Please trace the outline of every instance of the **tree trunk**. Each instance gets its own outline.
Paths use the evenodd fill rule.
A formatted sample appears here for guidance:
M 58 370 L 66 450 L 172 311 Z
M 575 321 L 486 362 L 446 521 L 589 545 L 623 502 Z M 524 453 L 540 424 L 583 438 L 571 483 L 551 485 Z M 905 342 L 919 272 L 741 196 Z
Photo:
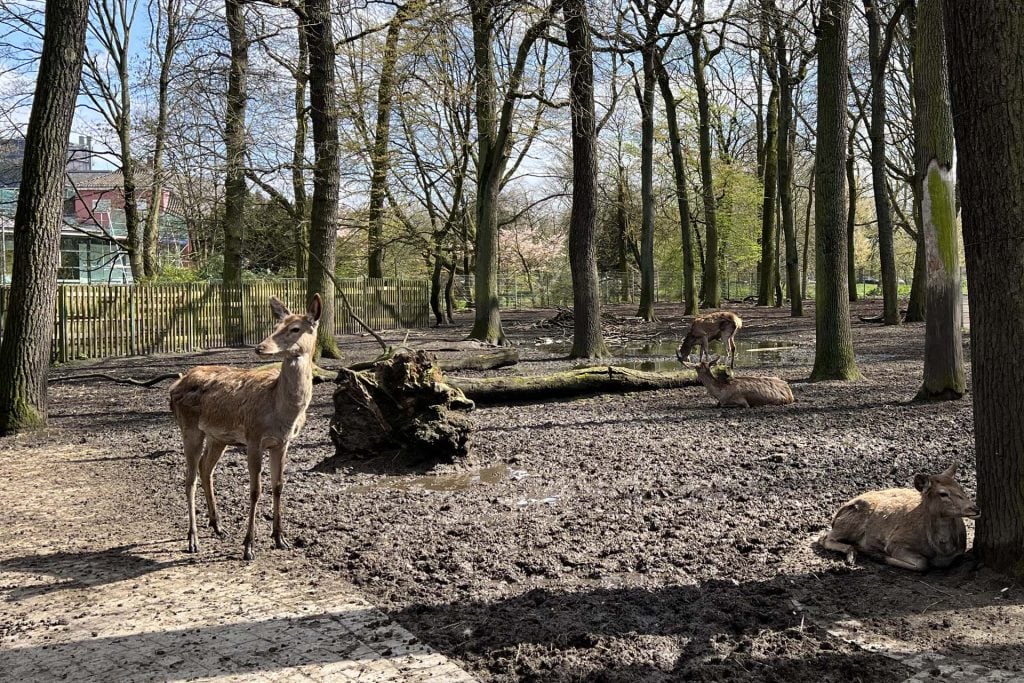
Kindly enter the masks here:
M 791 138 L 793 134 L 793 89 L 796 85 L 791 70 L 785 36 L 785 29 L 780 24 L 776 29 L 776 61 L 778 62 L 780 95 L 778 122 L 778 138 L 780 142 L 778 149 L 778 182 L 781 213 L 781 226 L 785 242 L 785 255 L 787 286 L 791 304 L 791 317 L 803 317 L 803 291 L 801 284 L 793 202 L 793 167 Z
M 920 189 L 915 185 L 913 192 L 913 218 L 916 230 L 915 245 L 915 255 L 913 277 L 905 318 L 905 322 L 922 322 L 926 320 L 927 308 L 927 265 L 926 261 L 924 237 L 922 230 Z
M 295 222 L 294 243 L 295 275 L 300 279 L 306 278 L 308 270 L 308 260 L 306 250 L 308 242 L 308 199 L 306 190 L 305 171 L 306 142 L 308 131 L 308 115 L 306 101 L 309 56 L 308 45 L 304 29 L 300 26 L 298 30 L 298 57 L 295 69 L 294 111 L 296 125 L 291 173 L 293 194 L 293 218 Z
M 439 236 L 435 234 L 433 238 L 433 247 L 431 255 L 431 273 L 430 296 L 430 306 L 435 318 L 435 326 L 441 326 L 446 322 L 444 313 L 441 306 L 441 293 L 442 289 L 441 280 L 442 272 L 444 264 L 444 258 Z
M 500 181 L 504 168 L 505 150 L 498 146 L 497 94 L 492 47 L 494 36 L 494 19 L 491 4 L 485 0 L 472 0 L 470 4 L 473 24 L 474 60 L 476 71 L 475 93 L 476 97 L 475 109 L 478 134 L 475 259 L 475 318 L 470 337 L 491 343 L 506 344 L 500 316 L 497 278 L 499 243 L 499 229 L 496 215 Z
M 164 157 L 168 133 L 169 107 L 169 96 L 171 77 L 171 71 L 177 51 L 181 43 L 182 4 L 177 0 L 167 0 L 158 11 L 165 15 L 166 29 L 164 46 L 160 56 L 157 99 L 157 118 L 154 134 L 154 150 L 152 166 L 152 177 L 149 190 L 149 205 L 143 233 L 143 263 L 144 273 L 147 278 L 154 278 L 159 272 L 158 251 L 160 219 L 163 208 Z
M 702 36 L 699 32 L 687 34 L 691 47 L 694 82 L 698 107 L 698 139 L 706 245 L 703 276 L 704 304 L 710 308 L 718 308 L 721 303 L 721 291 L 718 266 L 719 256 L 719 239 L 717 226 L 712 164 L 712 148 L 710 128 L 710 103 L 705 71 L 705 53 Z
M 666 119 L 673 165 L 675 188 L 679 214 L 682 254 L 683 302 L 684 306 L 683 315 L 696 316 L 699 312 L 699 304 L 697 299 L 693 247 L 690 226 L 690 208 L 687 181 L 680 134 L 678 126 L 676 102 L 672 92 L 668 73 L 659 57 L 657 65 L 658 73 L 658 81 L 665 107 Z
M 627 198 L 625 172 L 620 156 L 616 181 L 616 204 L 615 208 L 616 224 L 616 240 L 618 263 L 618 269 L 622 275 L 622 279 L 620 283 L 620 298 L 622 303 L 632 302 L 632 290 L 630 280 L 629 246 L 629 233 L 627 207 Z
M 47 0 L 43 44 L 27 132 L 21 182 L 14 223 L 14 255 L 9 298 L 0 346 L 0 436 L 45 425 L 48 411 L 47 384 L 54 324 L 60 237 L 64 194 L 64 179 L 70 131 L 80 84 L 89 4 L 88 0 Z
M 835 379 L 846 380 L 860 378 L 853 351 L 849 303 L 847 296 L 847 256 L 844 207 L 845 191 L 844 174 L 846 158 L 847 64 L 847 38 L 851 0 L 823 0 L 819 21 L 816 186 L 816 344 L 815 361 L 811 376 L 812 381 Z
M 329 276 L 334 274 L 336 259 L 337 220 L 340 167 L 338 118 L 335 77 L 335 53 L 330 0 L 305 0 L 306 14 L 305 29 L 310 61 L 309 85 L 314 147 L 314 181 L 310 220 L 309 273 L 307 280 L 307 298 L 311 299 L 314 294 L 321 293 L 323 298 L 323 310 L 318 327 L 317 340 L 318 354 L 330 358 L 340 358 L 341 354 L 334 336 L 335 297 L 333 284 Z
M 643 51 L 643 87 L 639 97 L 641 112 L 641 282 L 640 299 L 637 316 L 648 321 L 657 320 L 654 308 L 655 286 L 654 251 L 655 210 L 653 161 L 654 153 L 654 105 L 656 81 L 654 47 L 646 46 Z
M 808 256 L 809 252 L 811 221 L 812 212 L 815 204 L 815 191 L 814 180 L 816 176 L 816 164 L 812 162 L 808 184 L 808 196 L 806 208 L 805 219 L 803 249 L 801 265 L 802 265 L 801 276 L 801 289 L 803 293 L 803 298 L 808 298 L 808 268 L 809 260 Z M 848 252 L 851 259 L 852 257 L 852 252 Z
M 1020 418 L 1020 406 L 1024 404 L 1024 365 L 1010 361 L 1018 355 L 1024 326 L 1024 294 L 1021 277 L 1024 254 L 1024 81 L 1019 70 L 1024 53 L 1024 12 L 1018 0 L 980 0 L 974 3 L 945 2 L 945 25 L 961 199 L 963 208 L 963 231 L 969 282 L 974 418 L 978 475 L 977 500 L 984 512 L 976 527 L 974 550 L 987 566 L 1024 578 L 1024 422 Z
M 248 47 L 243 0 L 226 0 L 226 18 L 231 54 L 228 78 L 227 103 L 224 128 L 226 161 L 223 270 L 222 279 L 224 287 L 222 312 L 226 338 L 229 344 L 239 345 L 244 343 L 244 322 L 242 318 L 242 257 L 241 253 L 244 231 L 247 188 L 245 177 L 246 155 L 246 120 Z
M 855 255 L 855 235 L 859 188 L 858 187 L 856 169 L 856 157 L 854 153 L 854 143 L 856 136 L 856 125 L 850 131 L 847 138 L 847 156 L 845 164 L 848 194 L 846 221 L 847 259 L 847 278 L 848 298 L 850 302 L 856 302 L 859 298 L 857 286 Z
M 445 308 L 446 322 L 449 324 L 454 324 L 454 288 L 456 272 L 457 268 L 455 255 L 453 250 L 450 263 L 448 269 L 448 273 L 445 288 Z
M 914 71 L 914 94 L 917 110 L 915 137 L 915 183 L 921 188 L 922 206 L 922 228 L 927 268 L 927 312 L 923 385 L 917 395 L 919 399 L 960 399 L 966 391 L 962 338 L 962 305 L 955 188 L 953 120 L 950 106 L 945 39 L 942 14 L 942 0 L 920 0 L 917 7 L 917 23 Z
M 596 358 L 608 355 L 601 329 L 601 307 L 597 267 L 596 242 L 597 135 L 594 96 L 593 50 L 585 0 L 565 0 L 563 7 L 566 37 L 569 55 L 570 81 L 569 91 L 573 161 L 573 189 L 568 246 L 573 289 L 574 321 L 573 342 L 570 358 Z
M 886 90 L 884 82 L 888 55 L 883 54 L 881 33 L 882 25 L 876 0 L 864 0 L 869 32 L 869 60 L 872 83 L 871 92 L 871 115 L 869 123 L 869 136 L 871 141 L 872 183 L 879 239 L 879 252 L 883 298 L 883 311 L 882 320 L 885 325 L 898 325 L 900 321 L 898 294 L 895 260 L 893 227 L 887 191 L 886 148 L 885 130 L 886 114 Z
M 390 126 L 392 105 L 396 76 L 400 32 L 406 17 L 408 4 L 399 7 L 388 27 L 383 54 L 381 56 L 381 70 L 377 96 L 376 124 L 371 159 L 371 171 L 368 243 L 368 276 L 372 278 L 384 278 L 383 266 L 384 254 L 383 223 L 387 176 L 389 167 Z
M 778 106 L 779 90 L 777 82 L 773 79 L 766 112 L 763 190 L 762 209 L 761 250 L 759 287 L 757 306 L 770 306 L 776 270 L 775 236 L 776 200 L 777 195 L 778 149 L 780 142 L 778 127 Z

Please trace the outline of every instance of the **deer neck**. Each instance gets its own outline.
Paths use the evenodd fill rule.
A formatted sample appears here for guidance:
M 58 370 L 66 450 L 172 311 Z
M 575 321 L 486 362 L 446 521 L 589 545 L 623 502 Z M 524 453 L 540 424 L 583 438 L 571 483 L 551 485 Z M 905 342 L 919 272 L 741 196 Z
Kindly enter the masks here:
M 275 389 L 275 407 L 279 415 L 286 415 L 292 417 L 296 417 L 305 411 L 312 397 L 313 362 L 310 355 L 304 354 L 296 357 L 285 358 L 282 362 L 278 379 Z

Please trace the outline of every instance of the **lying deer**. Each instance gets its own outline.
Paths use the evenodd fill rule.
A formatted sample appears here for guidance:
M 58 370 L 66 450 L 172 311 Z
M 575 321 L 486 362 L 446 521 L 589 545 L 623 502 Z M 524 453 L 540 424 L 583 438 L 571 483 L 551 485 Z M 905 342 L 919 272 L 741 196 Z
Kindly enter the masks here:
M 793 403 L 794 399 L 791 388 L 785 380 L 775 377 L 742 377 L 728 376 L 721 378 L 713 374 L 712 367 L 719 359 L 718 355 L 711 358 L 705 356 L 695 365 L 684 361 L 683 364 L 688 367 L 696 367 L 698 380 L 703 384 L 722 407 L 754 407 L 768 405 L 783 405 Z
M 742 328 L 742 319 L 734 313 L 727 311 L 718 311 L 694 318 L 689 331 L 677 350 L 677 357 L 682 363 L 689 357 L 693 347 L 700 343 L 702 351 L 702 357 L 709 355 L 709 342 L 715 340 L 722 340 L 726 347 L 727 355 L 731 356 L 730 367 L 734 367 L 736 350 L 734 338 L 737 331 Z
M 217 536 L 222 536 L 213 485 L 213 472 L 226 447 L 230 445 L 244 446 L 246 450 L 250 488 L 250 503 L 247 532 L 244 543 L 244 559 L 254 560 L 256 507 L 261 493 L 262 452 L 269 449 L 273 498 L 273 538 L 278 549 L 289 548 L 283 537 L 281 521 L 281 497 L 288 444 L 301 430 L 312 395 L 313 355 L 318 324 L 322 311 L 322 302 L 318 293 L 313 298 L 305 315 L 293 314 L 276 298 L 270 298 L 270 307 L 278 323 L 272 333 L 255 348 L 257 355 L 282 357 L 281 367 L 244 369 L 221 366 L 199 366 L 188 371 L 170 387 L 170 404 L 183 438 L 186 467 L 185 491 L 189 518 L 188 553 L 198 553 L 195 501 L 197 471 L 206 497 L 210 525 Z
M 841 507 L 834 517 L 831 530 L 821 536 L 819 542 L 823 547 L 846 554 L 847 562 L 853 564 L 858 550 L 870 556 L 883 559 L 889 565 L 916 571 L 924 571 L 930 567 L 946 568 L 966 551 L 966 532 L 963 517 L 975 519 L 981 516 L 978 507 L 965 493 L 954 478 L 956 469 L 955 464 L 938 475 L 916 474 L 913 481 L 916 489 L 891 489 L 867 492 L 851 500 Z

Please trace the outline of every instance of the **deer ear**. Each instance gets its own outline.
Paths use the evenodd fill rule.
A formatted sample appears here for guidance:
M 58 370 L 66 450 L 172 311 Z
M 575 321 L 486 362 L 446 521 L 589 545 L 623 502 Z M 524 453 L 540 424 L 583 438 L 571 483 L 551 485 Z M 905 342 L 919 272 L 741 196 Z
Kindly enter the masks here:
M 311 300 L 307 310 L 307 316 L 312 323 L 318 323 L 322 314 L 322 300 L 318 292 Z
M 917 490 L 923 493 L 931 486 L 931 480 L 928 474 L 921 473 L 916 473 L 914 479 L 914 485 Z
M 951 478 L 955 478 L 957 468 L 957 464 L 955 463 L 941 473 L 941 476 L 946 476 Z
M 289 310 L 280 300 L 275 297 L 270 297 L 270 308 L 277 321 L 281 321 L 291 314 Z

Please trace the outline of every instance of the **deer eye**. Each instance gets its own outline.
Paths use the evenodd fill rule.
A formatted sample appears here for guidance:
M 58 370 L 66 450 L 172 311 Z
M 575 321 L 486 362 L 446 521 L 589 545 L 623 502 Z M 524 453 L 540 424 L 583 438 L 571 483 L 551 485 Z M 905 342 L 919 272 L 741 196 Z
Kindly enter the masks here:
M 940 497 L 947 498 L 949 497 L 949 493 L 946 491 L 942 491 L 939 493 Z
M 290 331 L 293 333 L 297 333 L 301 332 L 301 328 L 297 326 L 296 327 L 292 327 Z

